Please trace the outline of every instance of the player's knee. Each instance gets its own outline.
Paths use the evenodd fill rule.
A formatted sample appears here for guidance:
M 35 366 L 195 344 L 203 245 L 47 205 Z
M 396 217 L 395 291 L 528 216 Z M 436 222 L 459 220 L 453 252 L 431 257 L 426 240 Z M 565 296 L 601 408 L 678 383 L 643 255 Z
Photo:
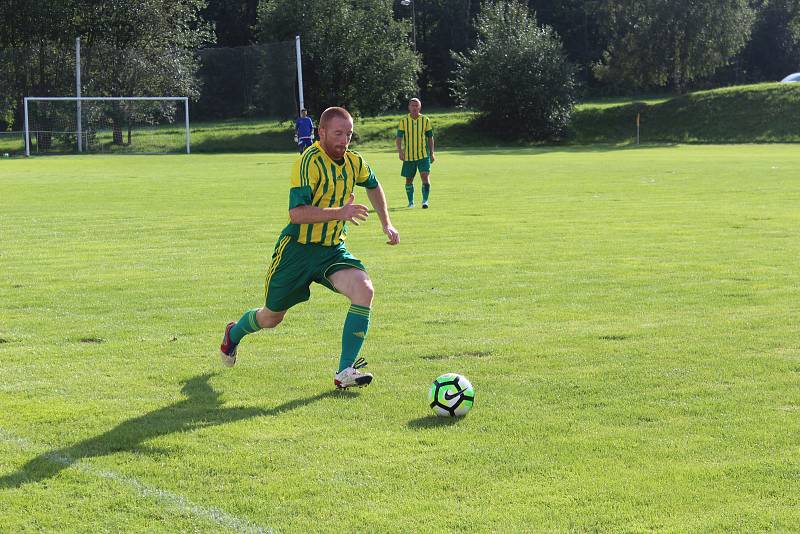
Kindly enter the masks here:
M 371 280 L 367 279 L 361 282 L 358 287 L 353 299 L 354 303 L 363 305 L 370 306 L 372 302 L 374 294 L 374 289 Z

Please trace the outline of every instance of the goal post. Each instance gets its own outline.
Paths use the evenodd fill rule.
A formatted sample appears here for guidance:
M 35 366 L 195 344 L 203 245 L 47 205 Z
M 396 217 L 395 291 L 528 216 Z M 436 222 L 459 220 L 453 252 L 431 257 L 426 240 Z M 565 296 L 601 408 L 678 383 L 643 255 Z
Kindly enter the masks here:
M 26 154 L 112 153 L 146 154 L 183 152 L 191 153 L 188 97 L 167 96 L 163 97 L 24 97 L 24 133 Z

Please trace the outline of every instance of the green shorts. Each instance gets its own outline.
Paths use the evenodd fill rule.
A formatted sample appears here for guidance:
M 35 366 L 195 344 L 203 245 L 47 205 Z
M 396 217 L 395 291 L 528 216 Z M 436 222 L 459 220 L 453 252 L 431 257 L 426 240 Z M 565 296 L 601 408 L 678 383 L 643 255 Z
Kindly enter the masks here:
M 267 271 L 265 283 L 265 304 L 268 309 L 275 312 L 284 311 L 310 298 L 310 283 L 316 282 L 336 292 L 336 290 L 328 278 L 331 274 L 346 268 L 356 268 L 366 272 L 364 265 L 348 251 L 343 242 L 336 246 L 327 246 L 316 244 L 299 244 L 293 237 L 282 235 L 276 244 L 272 259 Z
M 401 176 L 408 178 L 414 178 L 418 168 L 420 173 L 424 172 L 429 174 L 431 165 L 429 156 L 422 159 L 410 161 L 404 161 L 401 172 Z

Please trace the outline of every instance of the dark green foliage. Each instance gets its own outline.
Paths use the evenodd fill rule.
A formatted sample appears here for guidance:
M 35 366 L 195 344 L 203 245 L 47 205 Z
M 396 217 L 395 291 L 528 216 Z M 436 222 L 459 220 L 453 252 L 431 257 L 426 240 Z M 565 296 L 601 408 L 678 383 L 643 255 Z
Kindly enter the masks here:
M 203 19 L 214 25 L 214 31 L 216 38 L 216 43 L 221 46 L 230 47 L 243 46 L 252 44 L 256 41 L 254 32 L 257 19 L 258 0 L 207 0 L 207 5 L 202 12 Z
M 595 67 L 595 75 L 608 82 L 627 82 L 637 87 L 671 87 L 678 92 L 683 92 L 690 82 L 710 76 L 737 54 L 748 41 L 755 14 L 748 0 L 719 0 L 715 1 L 695 0 L 607 0 L 603 11 L 608 23 L 609 38 L 602 62 Z
M 758 12 L 750 41 L 740 54 L 734 72 L 737 76 L 736 81 L 777 81 L 792 73 L 800 70 L 800 0 L 769 0 Z
M 452 105 L 454 101 L 449 86 L 449 80 L 456 65 L 452 57 L 451 51 L 465 53 L 474 41 L 473 19 L 479 11 L 480 4 L 479 0 L 414 0 L 413 5 L 404 6 L 398 2 L 395 3 L 395 18 L 417 23 L 412 36 L 416 36 L 416 49 L 420 56 L 425 67 L 419 74 L 420 95 L 425 106 L 436 105 Z
M 374 114 L 395 106 L 399 101 L 416 93 L 416 79 L 420 69 L 419 59 L 409 46 L 407 25 L 392 18 L 392 0 L 347 0 L 332 2 L 325 0 L 264 0 L 259 7 L 260 42 L 271 42 L 292 39 L 299 33 L 302 40 L 305 95 L 307 108 L 315 115 L 328 106 L 341 105 L 356 113 Z
M 159 0 L 128 0 L 123 2 L 103 3 L 85 13 L 78 13 L 84 50 L 83 57 L 87 94 L 120 96 L 127 95 L 161 96 L 165 95 L 198 96 L 196 73 L 198 65 L 194 51 L 213 39 L 209 26 L 200 19 L 199 11 L 204 5 L 204 0 L 183 0 L 166 3 Z
M 567 61 L 559 38 L 550 27 L 538 25 L 534 14 L 523 4 L 514 0 L 503 0 L 496 3 L 485 2 L 477 20 L 478 42 L 467 54 L 454 54 L 458 67 L 453 82 L 454 92 L 462 105 L 480 111 L 482 115 L 479 121 L 483 126 L 505 137 L 525 137 L 533 139 L 551 139 L 560 137 L 566 130 L 575 101 L 574 67 Z
M 591 66 L 600 59 L 607 43 L 606 22 L 600 9 L 602 0 L 532 0 L 527 3 L 531 9 L 536 12 L 538 23 L 551 26 L 562 39 L 565 51 L 571 62 L 575 63 L 577 68 L 577 77 L 581 84 L 589 86 L 593 89 L 599 85 L 596 79 L 592 75 Z
M 213 40 L 209 25 L 200 19 L 199 11 L 205 6 L 205 0 L 119 0 L 112 2 L 99 2 L 92 0 L 55 0 L 51 2 L 30 2 L 23 0 L 8 0 L 0 3 L 0 68 L 4 74 L 0 79 L 0 105 L 4 104 L 3 97 L 10 96 L 16 116 L 14 128 L 21 129 L 22 97 L 27 96 L 75 95 L 75 38 L 80 36 L 82 45 L 82 92 L 84 96 L 158 96 L 171 95 L 196 96 L 198 91 L 196 78 L 197 62 L 194 52 L 197 48 Z

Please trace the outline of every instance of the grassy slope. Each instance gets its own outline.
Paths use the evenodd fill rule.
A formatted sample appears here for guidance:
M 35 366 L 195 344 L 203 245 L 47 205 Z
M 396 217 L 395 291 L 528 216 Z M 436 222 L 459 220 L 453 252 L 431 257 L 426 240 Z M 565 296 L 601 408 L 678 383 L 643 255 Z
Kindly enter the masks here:
M 635 119 L 637 113 L 641 113 L 641 133 L 643 142 L 743 143 L 756 142 L 799 142 L 800 136 L 800 84 L 783 84 L 775 83 L 733 87 L 693 93 L 656 102 L 634 102 L 615 106 L 591 105 L 579 106 L 574 116 L 572 141 L 579 144 L 628 142 L 635 139 Z
M 645 143 L 733 143 L 800 142 L 800 84 L 780 84 L 776 83 L 733 87 L 692 93 L 676 97 L 665 95 L 639 99 L 621 98 L 591 100 L 580 104 L 576 107 L 568 143 L 581 145 L 599 143 L 626 144 L 635 141 L 635 122 L 637 113 L 641 113 L 641 141 Z M 521 147 L 526 143 L 501 141 L 487 136 L 469 123 L 476 113 L 448 110 L 428 110 L 437 133 L 437 143 L 442 147 L 463 147 L 500 146 Z M 399 114 L 363 119 L 357 123 L 358 143 L 372 147 L 392 147 Z
M 374 318 L 365 350 L 377 379 L 369 389 L 348 395 L 329 394 L 345 302 L 321 287 L 276 330 L 244 340 L 236 369 L 221 370 L 215 353 L 223 323 L 259 302 L 264 266 L 286 215 L 286 176 L 293 154 L 207 156 L 39 158 L 4 162 L 0 178 L 0 227 L 5 229 L 0 263 L 0 531 L 218 531 L 226 524 L 164 495 L 166 491 L 206 510 L 216 508 L 242 521 L 287 532 L 421 532 L 467 528 L 475 532 L 574 531 L 754 532 L 800 530 L 800 465 L 797 452 L 800 358 L 798 209 L 800 156 L 792 146 L 739 146 L 630 149 L 593 148 L 443 151 L 434 168 L 433 209 L 404 211 L 404 193 L 393 153 L 370 152 L 369 159 L 383 180 L 403 242 L 399 248 L 386 247 L 374 219 L 351 232 L 351 248 L 366 262 L 377 288 Z M 430 418 L 424 399 L 428 382 L 443 371 L 463 371 L 477 387 L 476 409 L 452 426 Z

